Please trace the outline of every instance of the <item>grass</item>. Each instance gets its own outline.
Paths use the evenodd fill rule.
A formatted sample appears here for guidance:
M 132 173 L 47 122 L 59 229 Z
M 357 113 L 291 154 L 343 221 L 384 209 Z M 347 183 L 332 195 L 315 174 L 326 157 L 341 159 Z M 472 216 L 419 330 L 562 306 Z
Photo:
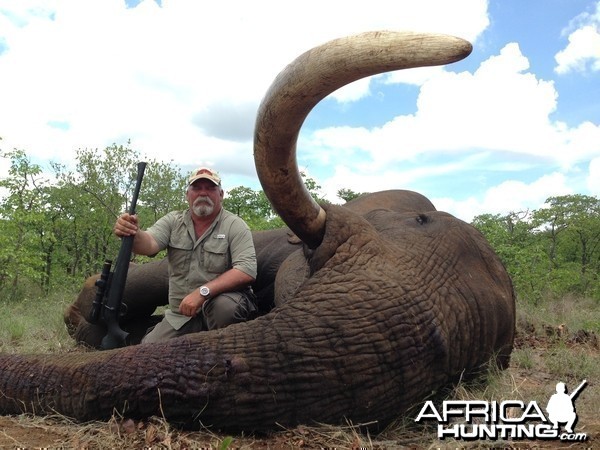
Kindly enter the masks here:
M 535 355 L 534 351 L 529 347 L 519 349 L 515 349 L 511 356 L 511 365 L 520 368 L 524 370 L 530 370 L 534 368 L 536 364 Z
M 556 327 L 556 332 L 560 334 L 559 327 L 562 326 L 566 331 L 573 330 L 585 330 L 596 333 L 600 333 L 600 301 L 589 298 L 580 298 L 572 295 L 568 295 L 560 298 L 550 296 L 543 302 L 537 306 L 526 302 L 518 302 L 518 315 L 521 320 L 526 320 L 535 326 L 538 331 L 548 327 Z
M 351 449 L 426 448 L 556 448 L 558 441 L 469 441 L 437 440 L 435 426 L 415 423 L 414 419 L 421 405 L 416 405 L 414 414 L 402 417 L 378 435 L 370 434 L 364 424 L 298 426 L 293 429 L 281 429 L 267 436 L 219 435 L 207 430 L 192 432 L 180 430 L 158 417 L 136 422 L 116 416 L 107 422 L 76 423 L 67 418 L 58 416 L 36 417 L 25 415 L 0 418 L 0 447 L 56 447 L 97 449 L 122 448 L 208 448 L 215 449 L 300 448 L 304 449 L 321 448 Z M 550 300 L 536 307 L 518 302 L 518 331 L 510 369 L 503 371 L 489 370 L 479 382 L 461 383 L 439 395 L 437 399 L 502 401 L 519 399 L 525 402 L 535 400 L 543 407 L 554 390 L 556 382 L 563 381 L 572 390 L 585 378 L 590 384 L 576 400 L 577 412 L 580 418 L 576 430 L 585 432 L 594 439 L 579 446 L 569 444 L 571 448 L 594 447 L 600 438 L 600 391 L 594 386 L 600 378 L 598 338 L 600 330 L 600 302 L 569 297 Z M 58 353 L 78 350 L 66 331 L 62 317 L 63 312 L 76 296 L 76 291 L 47 297 L 25 299 L 17 303 L 0 300 L 0 351 L 4 353 Z
M 77 293 L 73 291 L 37 298 L 26 298 L 18 302 L 14 301 L 0 300 L 0 352 L 7 353 L 53 353 L 63 351 L 69 348 L 75 348 L 75 344 L 68 334 L 63 319 L 63 311 L 75 298 Z
M 512 354 L 513 365 L 521 368 L 532 370 L 540 368 L 558 378 L 576 382 L 592 375 L 600 376 L 598 352 L 600 344 L 600 302 L 589 299 L 579 299 L 569 296 L 561 299 L 554 299 L 536 308 L 528 304 L 518 305 L 518 330 L 522 338 L 521 342 L 526 339 L 537 345 L 520 345 Z M 536 358 L 536 350 L 541 351 L 541 356 Z
M 561 379 L 580 380 L 585 379 L 591 373 L 596 373 L 598 366 L 598 354 L 587 349 L 570 348 L 563 342 L 561 342 L 549 350 L 545 358 L 545 363 L 549 372 L 554 374 Z

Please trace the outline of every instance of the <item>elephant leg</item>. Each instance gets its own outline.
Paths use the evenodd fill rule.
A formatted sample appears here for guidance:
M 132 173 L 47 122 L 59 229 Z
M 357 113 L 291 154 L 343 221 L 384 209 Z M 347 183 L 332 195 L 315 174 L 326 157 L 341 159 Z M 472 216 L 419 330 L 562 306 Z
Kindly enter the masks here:
M 123 307 L 123 314 L 120 320 L 120 325 L 123 330 L 130 333 L 129 339 L 132 344 L 139 343 L 148 329 L 160 321 L 160 317 L 153 315 L 157 307 L 168 304 L 168 264 L 166 258 L 139 265 L 130 265 L 122 301 Z M 101 321 L 96 324 L 91 324 L 88 319 L 96 293 L 95 283 L 99 277 L 99 273 L 86 279 L 77 298 L 73 304 L 66 308 L 63 318 L 69 333 L 76 342 L 96 348 L 101 348 L 101 340 L 106 334 L 106 327 Z
M 92 324 L 88 322 L 82 314 L 78 306 L 74 304 L 68 306 L 64 313 L 64 321 L 70 336 L 78 343 L 84 344 L 94 348 L 101 348 L 101 343 L 102 339 L 106 334 L 106 326 L 99 324 Z
M 102 323 L 93 324 L 87 321 L 76 305 L 69 305 L 65 311 L 65 323 L 70 336 L 78 343 L 97 349 L 102 349 L 102 340 L 107 332 L 106 326 Z M 122 324 L 122 329 L 130 334 L 128 338 L 131 345 L 139 344 L 148 330 L 162 320 L 162 315 L 153 315 L 148 317 L 139 317 Z

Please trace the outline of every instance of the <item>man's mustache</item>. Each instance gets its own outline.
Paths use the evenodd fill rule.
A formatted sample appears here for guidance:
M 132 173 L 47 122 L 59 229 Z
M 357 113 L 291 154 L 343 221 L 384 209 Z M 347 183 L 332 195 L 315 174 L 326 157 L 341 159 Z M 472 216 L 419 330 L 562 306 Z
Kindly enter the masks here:
M 195 199 L 194 203 L 195 207 L 197 204 L 199 207 L 200 203 L 206 203 L 210 206 L 214 206 L 214 202 L 208 197 L 207 196 L 203 196 L 196 199 Z

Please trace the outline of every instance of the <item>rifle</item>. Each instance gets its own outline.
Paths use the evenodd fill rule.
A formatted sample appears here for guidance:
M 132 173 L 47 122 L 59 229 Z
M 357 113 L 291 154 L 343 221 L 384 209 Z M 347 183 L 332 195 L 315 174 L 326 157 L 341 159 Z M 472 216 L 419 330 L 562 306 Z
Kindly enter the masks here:
M 580 384 L 569 396 L 572 401 L 579 393 L 582 389 L 587 383 L 587 381 L 585 378 Z
M 97 289 L 88 320 L 91 323 L 97 323 L 101 315 L 107 327 L 107 333 L 102 340 L 101 345 L 103 349 L 111 349 L 129 345 L 128 339 L 129 333 L 121 329 L 118 321 L 122 306 L 122 299 L 129 267 L 133 245 L 134 236 L 126 236 L 121 238 L 121 246 L 118 254 L 114 272 L 111 272 L 112 260 L 105 260 L 100 278 L 95 283 Z M 129 211 L 129 215 L 134 215 L 144 173 L 147 162 L 139 162 L 137 168 L 137 179 Z

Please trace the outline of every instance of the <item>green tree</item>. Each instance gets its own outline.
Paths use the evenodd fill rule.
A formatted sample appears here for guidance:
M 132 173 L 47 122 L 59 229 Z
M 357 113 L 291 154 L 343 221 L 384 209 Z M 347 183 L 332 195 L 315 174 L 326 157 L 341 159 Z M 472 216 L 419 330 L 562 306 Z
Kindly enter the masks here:
M 555 271 L 553 280 L 556 290 L 561 292 L 574 291 L 581 294 L 598 295 L 600 290 L 598 281 L 600 272 L 600 200 L 592 196 L 577 194 L 551 197 L 546 200 L 546 206 L 534 212 L 533 217 L 533 223 L 541 232 L 548 242 L 547 253 Z
M 537 303 L 549 294 L 558 297 L 571 293 L 600 298 L 600 202 L 597 198 L 578 194 L 565 196 L 551 197 L 547 199 L 545 206 L 528 214 L 511 213 L 505 216 L 487 214 L 476 217 L 473 223 L 485 236 L 506 265 L 520 296 L 532 300 Z
M 39 241 L 44 239 L 44 211 L 46 200 L 45 187 L 48 181 L 42 177 L 40 166 L 32 162 L 27 156 L 24 151 L 15 149 L 14 151 L 0 153 L 2 157 L 10 160 L 9 177 L 0 180 L 0 186 L 6 193 L 4 200 L 0 208 L 0 287 L 7 297 L 14 298 L 20 293 L 19 288 L 24 281 L 33 280 L 39 283 L 44 263 L 44 256 L 38 251 Z
M 161 217 L 170 211 L 183 209 L 187 207 L 187 203 L 185 199 L 185 191 L 187 187 L 187 178 L 181 174 L 180 170 L 173 165 L 173 162 L 167 163 L 151 160 L 147 166 L 142 187 L 138 209 L 143 217 L 140 218 L 144 224 L 149 225 L 153 223 Z
M 324 202 L 324 197 L 321 193 L 321 187 L 314 178 L 308 177 L 306 173 L 300 170 L 300 174 L 305 186 L 309 193 L 315 201 L 320 202 Z
M 281 227 L 283 223 L 273 210 L 263 191 L 255 191 L 247 187 L 239 186 L 228 191 L 223 203 L 224 208 L 243 218 L 250 228 L 254 230 L 269 229 Z
M 86 276 L 99 270 L 105 258 L 111 259 L 118 251 L 118 243 L 111 231 L 117 216 L 126 209 L 134 187 L 137 164 L 139 157 L 138 153 L 125 146 L 115 144 L 100 151 L 96 149 L 81 149 L 76 152 L 76 164 L 75 171 L 66 170 L 64 166 L 54 165 L 59 187 L 66 193 L 63 199 L 69 199 L 65 212 L 74 218 L 66 233 L 73 238 L 63 243 L 71 257 L 69 271 L 72 275 L 79 274 Z
M 85 275 L 98 271 L 105 259 L 114 259 L 118 251 L 120 241 L 114 237 L 112 230 L 115 221 L 120 213 L 129 209 L 137 174 L 137 166 L 140 161 L 145 160 L 147 164 L 136 210 L 142 227 L 148 227 L 169 211 L 186 208 L 185 195 L 186 179 L 172 163 L 166 163 L 144 157 L 128 146 L 114 144 L 101 151 L 86 149 L 77 151 L 77 162 L 75 171 L 66 171 L 56 165 L 59 186 L 69 192 L 71 213 L 74 217 L 69 231 L 73 238 L 68 244 L 72 262 L 70 270 L 72 274 L 81 273 Z
M 243 218 L 251 229 L 255 230 L 259 230 L 279 228 L 285 225 L 281 219 L 273 209 L 263 190 L 255 191 L 247 187 L 239 186 L 228 191 L 223 204 L 226 209 Z M 306 176 L 305 172 L 300 172 L 302 179 L 309 193 L 315 201 L 320 202 L 324 201 L 320 191 L 321 187 L 315 179 Z
M 347 188 L 342 188 L 337 191 L 337 197 L 345 201 L 346 203 L 366 193 L 359 193 Z
M 549 265 L 540 239 L 533 231 L 533 227 L 529 220 L 530 215 L 526 212 L 516 213 L 512 212 L 506 215 L 499 215 L 485 214 L 475 217 L 472 223 L 486 238 L 506 267 L 511 276 L 517 292 L 523 297 L 535 303 L 539 302 L 544 294 Z
M 140 154 L 127 146 L 114 144 L 102 150 L 77 150 L 75 168 L 69 168 L 57 163 L 50 163 L 56 181 L 52 183 L 43 175 L 42 168 L 31 161 L 24 151 L 1 152 L 0 156 L 10 160 L 9 175 L 0 181 L 3 197 L 0 207 L 0 290 L 4 297 L 17 298 L 27 289 L 35 287 L 47 290 L 57 284 L 63 286 L 68 282 L 80 284 L 82 278 L 99 271 L 105 259 L 113 259 L 118 253 L 120 242 L 113 234 L 112 229 L 117 215 L 128 208 L 134 188 Z M 148 226 L 168 211 L 186 207 L 185 198 L 186 181 L 171 164 L 148 160 L 137 210 L 142 226 Z

